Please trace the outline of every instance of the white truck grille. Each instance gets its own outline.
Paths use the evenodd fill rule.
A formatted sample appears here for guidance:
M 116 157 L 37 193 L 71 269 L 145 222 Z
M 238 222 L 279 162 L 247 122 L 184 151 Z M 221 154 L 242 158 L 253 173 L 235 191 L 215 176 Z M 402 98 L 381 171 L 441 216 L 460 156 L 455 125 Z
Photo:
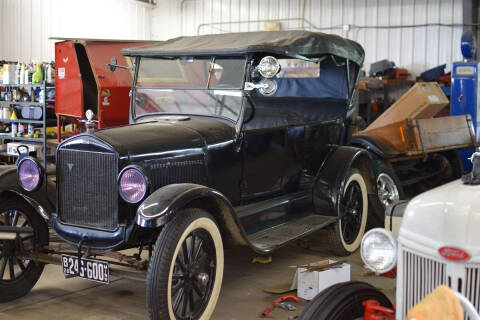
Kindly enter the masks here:
M 467 265 L 466 270 L 465 285 L 464 294 L 472 303 L 478 312 L 480 309 L 480 302 L 479 304 L 480 298 L 480 266 L 476 265 Z
M 411 249 L 400 245 L 398 265 L 397 268 L 397 319 L 405 319 L 408 311 L 439 285 L 444 284 L 461 293 L 472 302 L 478 312 L 480 309 L 480 265 L 459 264 L 458 262 L 449 262 L 441 261 L 435 257 L 430 257 Z M 465 317 L 466 320 L 470 318 Z
M 446 284 L 446 267 L 445 263 L 417 254 L 403 247 L 401 253 L 402 264 L 398 264 L 397 275 L 397 284 L 401 284 L 401 288 L 397 288 L 397 313 L 399 313 L 401 319 L 405 319 L 407 312 L 440 284 Z

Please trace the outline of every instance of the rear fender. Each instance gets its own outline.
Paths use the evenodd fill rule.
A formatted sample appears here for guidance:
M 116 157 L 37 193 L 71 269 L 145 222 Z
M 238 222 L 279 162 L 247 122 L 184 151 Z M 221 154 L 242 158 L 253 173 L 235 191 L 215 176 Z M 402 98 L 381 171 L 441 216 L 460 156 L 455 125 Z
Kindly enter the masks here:
M 387 159 L 397 157 L 402 154 L 396 150 L 389 145 L 377 138 L 369 135 L 364 134 L 362 135 L 356 135 L 352 137 L 351 141 L 351 145 L 357 147 L 365 149 L 379 157 L 383 159 Z
M 247 245 L 246 235 L 239 221 L 229 200 L 221 193 L 213 189 L 201 185 L 193 184 L 184 183 L 180 184 L 173 184 L 165 186 L 155 191 L 141 204 L 137 210 L 135 221 L 138 226 L 145 228 L 158 228 L 163 226 L 171 220 L 183 209 L 189 207 L 201 208 L 213 215 L 220 228 L 225 239 L 229 242 L 234 244 Z
M 349 172 L 354 168 L 360 170 L 367 186 L 367 193 L 372 196 L 375 192 L 375 186 L 372 162 L 372 156 L 367 150 L 349 146 L 339 146 L 331 151 L 326 159 L 322 164 L 316 176 L 313 191 L 313 200 L 316 212 L 321 214 L 341 217 L 341 213 L 339 205 L 340 197 L 344 192 L 345 185 L 347 181 Z
M 0 201 L 4 201 L 10 197 L 18 196 L 22 198 L 31 205 L 42 218 L 48 223 L 53 212 L 55 212 L 55 184 L 44 178 L 43 184 L 37 191 L 29 193 L 26 192 L 18 185 L 16 173 L 16 166 L 12 165 L 5 166 L 0 166 Z M 48 189 L 51 192 L 47 192 Z

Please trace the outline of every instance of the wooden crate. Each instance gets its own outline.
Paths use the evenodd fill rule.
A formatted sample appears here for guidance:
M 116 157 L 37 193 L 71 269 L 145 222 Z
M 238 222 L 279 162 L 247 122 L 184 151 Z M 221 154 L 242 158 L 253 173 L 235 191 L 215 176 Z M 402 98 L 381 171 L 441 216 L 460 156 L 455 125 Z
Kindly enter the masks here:
M 435 118 L 411 120 L 407 119 L 400 121 L 378 128 L 358 132 L 358 135 L 366 135 L 374 137 L 380 140 L 400 153 L 407 155 L 417 155 L 444 150 L 457 149 L 476 145 L 476 140 L 470 115 L 461 115 Z

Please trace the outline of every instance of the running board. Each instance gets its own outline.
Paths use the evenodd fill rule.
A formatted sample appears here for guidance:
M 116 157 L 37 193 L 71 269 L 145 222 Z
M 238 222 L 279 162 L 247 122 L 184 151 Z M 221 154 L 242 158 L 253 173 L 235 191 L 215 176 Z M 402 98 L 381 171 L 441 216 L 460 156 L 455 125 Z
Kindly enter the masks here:
M 298 239 L 325 227 L 337 221 L 337 217 L 317 215 L 314 214 L 302 217 L 283 224 L 257 233 L 247 236 L 250 243 L 258 252 L 267 253 L 294 240 Z

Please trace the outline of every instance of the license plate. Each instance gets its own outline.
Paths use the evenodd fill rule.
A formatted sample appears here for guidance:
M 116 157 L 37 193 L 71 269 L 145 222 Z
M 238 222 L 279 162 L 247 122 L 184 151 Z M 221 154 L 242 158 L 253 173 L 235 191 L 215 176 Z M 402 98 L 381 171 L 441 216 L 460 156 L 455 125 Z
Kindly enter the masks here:
M 105 261 L 98 260 L 85 258 L 81 258 L 80 263 L 77 256 L 71 255 L 61 254 L 62 261 L 63 271 L 65 275 L 77 276 L 92 281 L 103 283 L 109 283 L 109 263 Z

